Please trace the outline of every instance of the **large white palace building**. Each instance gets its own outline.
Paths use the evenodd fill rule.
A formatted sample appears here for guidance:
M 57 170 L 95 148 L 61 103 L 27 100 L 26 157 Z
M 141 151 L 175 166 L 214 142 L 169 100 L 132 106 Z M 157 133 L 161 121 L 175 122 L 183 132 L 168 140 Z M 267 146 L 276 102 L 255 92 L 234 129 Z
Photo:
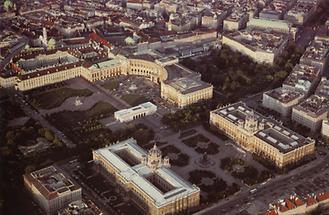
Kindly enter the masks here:
M 171 66 L 176 68 L 175 71 L 167 71 L 167 66 L 156 60 L 151 60 L 143 55 L 139 56 L 127 57 L 120 55 L 113 56 L 109 58 L 106 52 L 98 51 L 88 46 L 87 51 L 78 49 L 64 48 L 19 56 L 15 63 L 11 63 L 11 70 L 10 74 L 0 74 L 0 87 L 14 87 L 20 91 L 25 91 L 71 79 L 77 77 L 81 77 L 91 82 L 93 82 L 123 75 L 132 75 L 141 76 L 160 85 L 162 98 L 171 102 L 179 107 L 183 107 L 190 104 L 203 100 L 212 98 L 213 92 L 213 86 L 200 80 L 200 75 L 185 68 L 173 62 Z M 101 52 L 98 55 L 99 59 L 92 64 L 84 59 L 81 53 L 89 51 L 90 53 L 97 52 Z M 190 83 L 194 87 L 184 86 Z M 181 78 L 181 74 L 187 75 Z M 180 74 L 171 74 L 173 72 Z
M 315 140 L 310 138 L 306 138 L 274 121 L 254 112 L 251 108 L 247 107 L 245 103 L 239 102 L 215 110 L 210 113 L 210 123 L 214 128 L 222 131 L 238 144 L 246 150 L 261 156 L 272 161 L 276 166 L 280 168 L 297 163 L 306 157 L 314 154 L 315 148 Z
M 130 138 L 121 142 L 93 151 L 93 160 L 108 172 L 111 177 L 113 177 L 116 182 L 122 190 L 122 193 L 126 193 L 128 197 L 138 205 L 146 214 L 157 215 L 184 213 L 190 213 L 192 209 L 199 205 L 200 199 L 200 189 L 196 186 L 189 183 L 170 170 L 170 165 L 168 156 L 163 158 L 161 152 L 156 145 L 146 153 L 137 143 L 134 139 Z

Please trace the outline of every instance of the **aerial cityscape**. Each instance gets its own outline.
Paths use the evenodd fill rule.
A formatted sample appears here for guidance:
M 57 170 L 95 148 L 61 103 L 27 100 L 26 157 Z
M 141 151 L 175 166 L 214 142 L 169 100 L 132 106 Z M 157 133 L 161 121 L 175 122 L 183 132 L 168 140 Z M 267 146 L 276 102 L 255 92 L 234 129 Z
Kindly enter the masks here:
M 71 0 L 2 0 L 0 9 L 0 215 L 206 215 L 329 215 L 329 0 Z

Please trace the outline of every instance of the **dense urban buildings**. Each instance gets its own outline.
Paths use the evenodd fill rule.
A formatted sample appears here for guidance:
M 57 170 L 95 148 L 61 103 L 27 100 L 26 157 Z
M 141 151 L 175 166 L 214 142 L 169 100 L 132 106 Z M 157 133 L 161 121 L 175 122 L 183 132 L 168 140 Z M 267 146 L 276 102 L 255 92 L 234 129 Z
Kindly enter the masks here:
M 270 204 L 270 209 L 263 215 L 278 215 L 299 214 L 316 213 L 316 209 L 323 207 L 326 207 L 329 201 L 329 193 L 327 192 L 323 192 L 315 194 L 313 193 L 304 198 L 296 195 L 292 195 L 284 199 L 281 199 L 274 203 Z
M 49 214 L 146 215 L 193 214 L 199 215 L 226 214 L 257 214 L 276 215 L 314 213 L 328 215 L 329 163 L 329 125 L 328 121 L 329 99 L 329 2 L 325 0 L 100 0 L 87 1 L 75 0 L 24 1 L 4 0 L 0 6 L 0 156 L 4 166 L 0 168 L 0 214 Z
M 98 164 L 105 168 L 108 173 L 111 174 L 121 188 L 137 205 L 143 209 L 145 213 L 157 215 L 184 212 L 188 212 L 200 204 L 200 189 L 194 185 L 192 185 L 182 179 L 170 169 L 169 157 L 162 157 L 161 151 L 155 146 L 146 153 L 142 148 L 138 146 L 136 140 L 132 139 L 128 139 L 105 148 L 93 150 L 93 160 Z

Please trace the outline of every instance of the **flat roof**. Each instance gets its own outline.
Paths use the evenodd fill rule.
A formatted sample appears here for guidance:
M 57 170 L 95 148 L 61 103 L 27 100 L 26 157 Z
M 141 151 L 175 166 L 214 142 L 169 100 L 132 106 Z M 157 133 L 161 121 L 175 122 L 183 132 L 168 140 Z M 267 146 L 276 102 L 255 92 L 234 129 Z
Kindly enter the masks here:
M 212 87 L 212 85 L 197 78 L 193 77 L 192 78 L 188 77 L 180 77 L 182 78 L 177 78 L 173 80 L 165 81 L 165 84 L 167 84 L 172 87 L 176 90 L 183 94 L 187 94 L 190 93 L 207 88 Z
M 279 87 L 281 88 L 277 88 L 263 93 L 271 97 L 276 100 L 280 101 L 282 103 L 288 103 L 297 99 L 302 99 L 300 98 L 304 97 L 304 94 L 296 91 L 284 89 L 285 88 Z
M 280 48 L 282 44 L 283 44 L 288 40 L 289 36 L 288 34 L 278 32 L 274 31 L 255 29 L 250 28 L 250 29 L 243 30 L 231 32 L 224 35 L 225 36 L 240 43 L 244 45 L 253 51 L 260 50 L 267 52 L 272 52 Z
M 24 176 L 28 181 L 34 185 L 43 196 L 44 197 L 49 200 L 58 197 L 61 193 L 73 191 L 81 188 L 73 183 L 70 179 L 66 178 L 63 173 L 59 172 L 58 169 L 53 166 L 49 166 L 49 167 L 44 168 L 25 175 Z
M 268 118 L 256 112 L 252 109 L 242 102 L 239 102 L 234 104 L 214 110 L 212 113 L 216 114 L 221 116 L 227 120 L 237 125 L 242 122 L 244 123 L 248 115 L 252 114 L 256 118 L 258 122 L 264 122 L 264 128 L 256 131 L 254 135 L 268 144 L 271 145 L 277 149 L 282 153 L 287 153 L 292 151 L 302 146 L 312 143 L 310 139 L 306 138 L 299 134 L 283 126 L 279 123 L 274 120 Z
M 293 109 L 301 111 L 308 115 L 312 117 L 319 117 L 317 116 L 324 114 L 322 113 L 328 112 L 329 108 L 329 100 L 325 97 L 317 95 L 311 95 L 311 96 L 301 103 L 293 108 Z
M 284 85 L 288 85 L 294 87 L 294 88 L 303 90 L 306 94 L 309 91 L 312 86 L 320 76 L 320 69 L 314 66 L 307 65 L 303 64 L 297 64 L 293 69 L 293 70 L 290 74 L 285 80 L 283 84 Z
M 144 156 L 147 156 L 147 153 L 139 146 L 137 144 L 136 140 L 132 138 L 122 141 L 110 146 L 93 151 L 101 156 L 115 168 L 117 169 L 117 173 L 126 180 L 138 187 L 144 192 L 152 199 L 154 200 L 154 204 L 158 207 L 165 205 L 173 201 L 178 197 L 190 195 L 191 193 L 200 191 L 200 189 L 181 178 L 172 171 L 166 167 L 160 167 L 153 171 L 146 165 L 142 163 L 140 163 L 134 166 L 130 166 L 122 159 L 115 153 L 122 150 L 126 150 L 133 155 L 133 156 L 141 161 Z M 168 183 L 174 187 L 170 192 L 163 193 L 145 177 L 149 176 L 152 172 L 156 174 Z
M 115 58 L 116 59 L 112 59 L 97 63 L 93 64 L 90 68 L 89 66 L 89 69 L 101 69 L 111 67 L 114 65 L 120 64 L 121 63 L 120 60 Z
M 322 79 L 316 90 L 315 94 L 321 96 L 323 96 L 329 99 L 329 80 L 327 79 Z
M 133 114 L 134 112 L 138 113 L 157 108 L 157 106 L 150 102 L 146 102 L 136 106 L 132 107 L 128 109 L 124 109 L 114 112 L 115 116 L 117 116 L 124 117 L 122 116 Z

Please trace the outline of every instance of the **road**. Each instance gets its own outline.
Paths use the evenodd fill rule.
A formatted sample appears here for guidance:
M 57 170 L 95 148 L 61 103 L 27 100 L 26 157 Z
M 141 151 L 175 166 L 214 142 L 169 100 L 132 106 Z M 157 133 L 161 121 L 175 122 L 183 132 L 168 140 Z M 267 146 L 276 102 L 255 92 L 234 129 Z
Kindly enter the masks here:
M 72 167 L 71 167 L 64 165 L 60 165 L 55 164 L 56 167 L 64 172 L 66 176 L 70 176 L 70 181 L 71 179 L 74 184 L 78 184 L 82 186 L 83 194 L 87 196 L 89 198 L 100 208 L 103 213 L 103 215 L 117 215 L 117 213 L 107 205 L 101 200 L 100 200 L 98 195 L 78 178 L 76 179 L 72 178 Z
M 216 204 L 211 207 L 205 209 L 194 214 L 195 215 L 205 215 L 220 214 L 228 214 L 235 208 L 240 208 L 244 204 L 251 201 L 253 199 L 262 199 L 265 193 L 272 192 L 281 188 L 287 186 L 288 189 L 292 185 L 286 181 L 291 181 L 297 178 L 302 178 L 307 177 L 309 178 L 314 175 L 318 174 L 321 169 L 325 168 L 328 163 L 329 155 L 322 158 L 318 158 L 314 161 L 308 164 L 293 170 L 289 173 L 285 175 L 278 176 L 270 181 L 265 185 L 262 186 L 258 185 L 257 187 L 257 191 L 252 194 L 250 194 L 251 187 L 249 190 L 242 191 L 236 195 L 232 196 L 227 200 L 222 200 Z
M 302 49 L 306 48 L 313 39 L 315 34 L 315 30 L 314 32 L 313 27 L 304 27 L 302 31 L 301 36 L 297 39 L 296 44 L 297 47 Z

